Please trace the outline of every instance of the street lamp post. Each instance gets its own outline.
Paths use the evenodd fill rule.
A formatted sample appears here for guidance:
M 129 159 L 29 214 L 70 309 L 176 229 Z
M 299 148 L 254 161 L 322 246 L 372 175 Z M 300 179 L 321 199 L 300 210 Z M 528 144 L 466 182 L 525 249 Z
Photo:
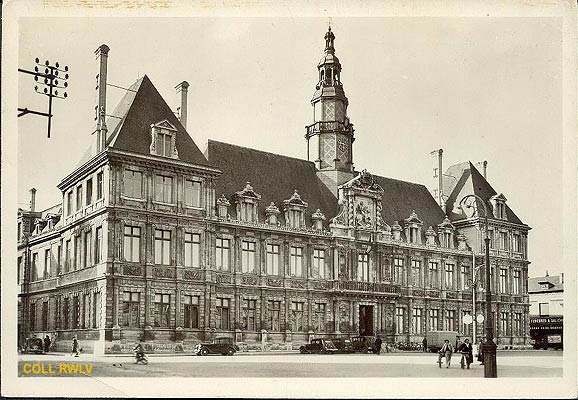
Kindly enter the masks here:
M 484 361 L 484 378 L 493 378 L 497 377 L 496 350 L 496 345 L 493 340 L 493 330 L 491 302 L 490 258 L 489 250 L 490 240 L 488 226 L 488 210 L 484 200 L 476 194 L 470 194 L 463 197 L 458 205 L 461 207 L 474 207 L 471 205 L 466 205 L 465 202 L 467 198 L 474 198 L 480 202 L 483 206 L 484 210 L 485 238 L 484 237 L 485 249 L 485 270 L 486 292 L 486 308 L 485 325 L 486 341 L 482 346 L 482 350 Z

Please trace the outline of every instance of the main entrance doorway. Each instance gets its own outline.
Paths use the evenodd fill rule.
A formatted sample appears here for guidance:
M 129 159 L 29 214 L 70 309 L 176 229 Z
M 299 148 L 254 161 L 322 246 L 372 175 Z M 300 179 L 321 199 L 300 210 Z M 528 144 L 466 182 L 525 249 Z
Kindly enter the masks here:
M 359 334 L 362 336 L 374 336 L 373 321 L 373 306 L 367 305 L 359 305 Z

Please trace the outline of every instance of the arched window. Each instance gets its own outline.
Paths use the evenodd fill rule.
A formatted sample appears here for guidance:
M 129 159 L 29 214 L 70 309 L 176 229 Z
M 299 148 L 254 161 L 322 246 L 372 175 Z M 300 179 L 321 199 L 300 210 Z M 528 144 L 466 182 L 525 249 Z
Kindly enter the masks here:
M 322 69 L 320 73 L 320 81 L 323 82 L 324 80 L 325 75 L 325 71 Z

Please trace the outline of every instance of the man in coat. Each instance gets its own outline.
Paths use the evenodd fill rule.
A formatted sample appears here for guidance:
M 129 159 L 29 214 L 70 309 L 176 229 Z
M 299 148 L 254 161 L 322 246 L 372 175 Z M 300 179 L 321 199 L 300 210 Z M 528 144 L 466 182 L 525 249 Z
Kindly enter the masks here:
M 451 343 L 446 339 L 442 347 L 439 352 L 438 359 L 438 364 L 440 369 L 441 367 L 441 361 L 442 357 L 446 357 L 446 368 L 449 368 L 453 351 L 453 348 Z
M 375 341 L 373 348 L 373 352 L 378 355 L 379 355 L 381 351 L 382 340 L 378 335 Z
M 45 335 L 44 342 L 44 352 L 47 353 L 48 353 L 50 349 L 51 341 L 50 337 L 47 335 Z
M 473 349 L 472 345 L 469 341 L 469 339 L 465 339 L 463 344 L 461 345 L 459 350 L 462 355 L 462 358 L 465 358 L 465 364 L 467 365 L 467 369 L 470 369 L 470 365 L 473 361 Z M 461 367 L 463 370 L 464 366 L 464 362 L 462 361 L 461 361 Z
M 423 347 L 423 351 L 426 352 L 428 351 L 427 344 L 427 339 L 425 336 L 422 342 Z

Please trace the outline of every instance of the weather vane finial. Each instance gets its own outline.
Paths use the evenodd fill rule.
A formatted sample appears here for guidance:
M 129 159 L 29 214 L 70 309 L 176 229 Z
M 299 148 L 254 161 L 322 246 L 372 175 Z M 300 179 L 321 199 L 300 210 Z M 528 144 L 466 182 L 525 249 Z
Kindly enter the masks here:
M 331 17 L 329 17 L 328 20 L 328 30 L 331 31 Z

